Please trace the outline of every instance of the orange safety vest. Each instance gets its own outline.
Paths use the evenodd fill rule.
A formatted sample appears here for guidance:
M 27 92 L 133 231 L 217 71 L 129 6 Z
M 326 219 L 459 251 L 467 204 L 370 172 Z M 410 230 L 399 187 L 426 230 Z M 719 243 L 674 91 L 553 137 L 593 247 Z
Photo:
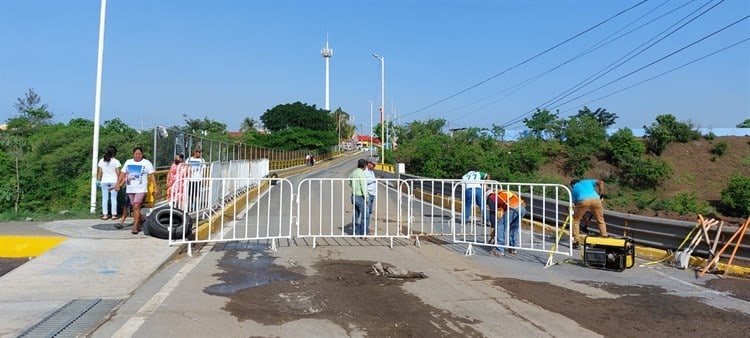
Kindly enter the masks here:
M 520 206 L 526 203 L 517 195 L 509 191 L 499 191 L 497 192 L 492 192 L 488 197 L 489 204 L 496 203 L 498 209 L 506 210 L 509 208 L 516 209 Z

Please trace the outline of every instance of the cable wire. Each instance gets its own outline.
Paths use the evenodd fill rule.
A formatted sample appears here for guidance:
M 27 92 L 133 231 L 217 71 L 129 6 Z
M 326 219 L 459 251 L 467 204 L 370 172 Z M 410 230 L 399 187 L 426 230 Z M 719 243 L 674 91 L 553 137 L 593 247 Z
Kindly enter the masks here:
M 581 106 L 586 106 L 591 103 L 595 102 L 614 95 L 650 81 L 687 66 L 700 61 L 731 48 L 746 42 L 750 41 L 750 37 L 744 39 L 723 48 L 686 63 L 654 76 L 631 85 L 610 93 L 595 99 L 579 105 L 575 105 L 575 107 L 568 108 L 562 112 L 568 112 L 573 110 Z
M 503 124 L 503 126 L 510 126 L 518 123 L 525 117 L 535 112 L 538 107 L 545 107 L 554 104 L 578 91 L 604 76 L 608 74 L 665 39 L 714 8 L 725 1 L 722 0 L 712 6 L 676 28 L 672 28 L 709 4 L 709 2 L 698 8 L 690 13 L 685 17 L 634 49 L 632 51 L 616 60 L 572 87 L 532 109 L 514 118 Z M 672 31 L 667 33 L 660 38 L 657 37 L 672 29 Z M 647 44 L 649 46 L 642 47 Z M 652 41 L 657 38 L 657 41 Z M 564 104 L 570 101 L 566 101 Z
M 561 46 L 581 36 L 619 16 L 639 6 L 648 1 L 649 0 L 644 0 L 626 9 L 621 11 L 597 24 L 563 41 L 529 58 L 515 65 L 508 68 L 497 74 L 491 76 L 469 87 L 436 102 L 428 105 L 413 112 L 403 115 L 402 117 L 410 116 L 453 98 L 469 91 L 485 83 L 527 63 Z

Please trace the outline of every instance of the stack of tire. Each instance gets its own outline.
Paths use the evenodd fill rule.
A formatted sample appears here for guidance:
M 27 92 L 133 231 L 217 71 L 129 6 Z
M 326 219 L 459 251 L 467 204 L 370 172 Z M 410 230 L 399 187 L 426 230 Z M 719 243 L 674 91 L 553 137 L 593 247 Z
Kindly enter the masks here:
M 144 234 L 163 239 L 170 239 L 170 224 L 172 229 L 171 239 L 176 240 L 187 239 L 192 233 L 193 220 L 190 216 L 179 209 L 173 209 L 169 207 L 164 207 L 153 210 L 143 223 L 143 228 Z

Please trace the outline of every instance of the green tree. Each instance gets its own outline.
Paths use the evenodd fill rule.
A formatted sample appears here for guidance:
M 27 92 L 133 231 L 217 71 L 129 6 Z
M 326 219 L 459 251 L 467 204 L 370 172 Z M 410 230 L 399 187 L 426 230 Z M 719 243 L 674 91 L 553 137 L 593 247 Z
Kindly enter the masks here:
M 546 109 L 542 111 L 538 107 L 536 113 L 533 114 L 531 118 L 527 118 L 523 120 L 524 124 L 530 129 L 532 135 L 536 137 L 542 137 L 546 133 L 550 135 L 554 135 L 558 130 L 559 125 L 558 118 L 558 114 L 549 112 L 550 111 Z
M 386 121 L 384 127 L 385 128 L 381 128 L 381 124 L 379 123 L 373 127 L 373 135 L 379 139 L 384 142 L 390 142 L 394 140 L 399 138 L 399 135 L 404 131 L 398 126 L 394 125 L 392 121 Z M 382 134 L 384 131 L 390 139 L 386 139 Z
M 492 124 L 491 131 L 497 141 L 503 142 L 506 133 L 506 129 L 502 126 L 494 124 Z
M 11 184 L 6 184 L 1 188 L 5 190 L 0 195 L 5 196 L 4 201 L 13 201 L 14 212 L 17 214 L 24 197 L 24 192 L 26 185 L 22 179 L 25 172 L 26 163 L 29 151 L 31 148 L 29 138 L 47 125 L 52 117 L 52 113 L 47 110 L 47 104 L 42 103 L 40 95 L 36 93 L 33 89 L 29 89 L 23 98 L 18 98 L 14 106 L 19 116 L 8 120 L 7 129 L 0 134 L 0 148 L 12 157 L 14 176 L 2 175 Z
M 750 128 L 750 119 L 746 119 L 741 123 L 736 125 L 737 128 Z
M 323 109 L 319 109 L 314 105 L 311 106 L 300 102 L 278 105 L 268 110 L 261 116 L 261 120 L 266 128 L 272 133 L 280 131 L 288 128 L 297 127 L 314 130 L 323 131 L 336 131 L 336 121 L 334 116 L 327 110 Z
M 183 115 L 185 122 L 186 126 L 179 129 L 185 132 L 195 135 L 202 135 L 207 136 L 209 135 L 222 137 L 224 140 L 226 137 L 227 125 L 213 120 L 208 119 L 208 117 L 204 117 L 202 120 L 198 119 L 191 119 L 186 116 L 188 115 Z
M 401 142 L 406 143 L 428 135 L 437 135 L 442 134 L 442 130 L 446 125 L 447 121 L 443 119 L 431 119 L 425 122 L 418 121 L 414 121 L 405 127 L 401 136 Z
M 527 177 L 538 171 L 541 166 L 546 162 L 547 156 L 545 153 L 549 142 L 535 137 L 526 137 L 520 139 L 511 145 L 507 152 L 507 173 L 495 176 L 499 179 L 509 180 L 514 178 L 514 176 L 522 173 Z
M 447 177 L 448 174 L 444 171 L 443 164 L 443 150 L 445 145 L 451 142 L 450 137 L 441 131 L 445 126 L 447 122 L 443 119 L 431 119 L 425 122 L 415 121 L 407 125 L 402 132 L 399 143 L 399 150 L 396 157 L 399 162 L 404 163 L 408 167 L 410 172 L 429 177 Z M 379 125 L 373 128 L 374 134 L 379 134 Z
M 565 166 L 573 176 L 580 177 L 584 175 L 587 170 L 591 168 L 591 156 L 600 153 L 604 148 L 606 137 L 606 132 L 604 128 L 593 116 L 584 114 L 571 117 L 565 122 L 566 128 L 562 131 L 563 143 L 568 151 L 568 160 Z
M 670 114 L 663 114 L 656 117 L 656 122 L 651 124 L 651 126 L 644 126 L 646 134 L 646 147 L 648 151 L 658 156 L 664 151 L 669 143 L 675 141 L 683 143 L 698 139 L 701 136 L 699 131 L 695 130 L 691 122 L 678 122 L 675 116 Z
M 618 117 L 616 114 L 608 112 L 603 108 L 598 108 L 592 112 L 588 107 L 584 106 L 581 110 L 578 111 L 577 117 L 588 116 L 592 118 L 597 121 L 599 125 L 600 125 L 605 129 L 615 125 L 616 121 Z
M 291 127 L 266 135 L 258 139 L 258 145 L 263 147 L 275 149 L 288 150 L 308 150 L 327 151 L 332 146 L 336 144 L 337 135 L 335 131 L 328 131 L 314 130 L 298 127 Z
M 22 118 L 25 118 L 32 127 L 36 127 L 48 124 L 50 119 L 53 117 L 53 114 L 47 110 L 48 106 L 47 104 L 43 104 L 41 100 L 41 96 L 36 93 L 33 89 L 28 89 L 28 90 L 24 98 L 18 98 L 14 107 Z
M 112 133 L 122 133 L 131 135 L 136 133 L 137 131 L 133 128 L 126 124 L 119 118 L 114 119 L 105 121 L 101 130 L 103 134 Z
M 354 127 L 347 124 L 350 118 L 350 115 L 339 107 L 333 113 L 336 125 L 337 134 L 339 138 L 344 139 L 349 139 L 351 136 L 350 132 L 353 132 Z
M 2 191 L 0 195 L 4 198 L 0 201 L 0 205 L 4 204 L 3 202 L 8 202 L 12 201 L 15 214 L 18 214 L 19 205 L 22 197 L 22 193 L 20 175 L 21 170 L 20 163 L 21 159 L 25 153 L 28 145 L 25 139 L 17 135 L 13 135 L 3 131 L 0 138 L 0 145 L 3 151 L 11 156 L 13 161 L 13 170 L 15 175 L 8 180 L 7 179 L 8 184 L 5 184 L 1 187 Z
M 242 122 L 240 127 L 240 131 L 244 133 L 253 130 L 255 130 L 257 122 L 252 118 L 248 117 L 245 117 Z
M 607 149 L 611 164 L 617 165 L 631 162 L 639 158 L 645 154 L 645 145 L 636 139 L 631 129 L 627 128 L 620 129 L 609 137 L 609 146 Z

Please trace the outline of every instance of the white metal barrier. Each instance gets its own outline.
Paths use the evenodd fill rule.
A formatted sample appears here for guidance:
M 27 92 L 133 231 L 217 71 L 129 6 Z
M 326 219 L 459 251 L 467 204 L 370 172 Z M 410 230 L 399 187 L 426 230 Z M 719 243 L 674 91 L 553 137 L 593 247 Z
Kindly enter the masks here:
M 207 185 L 205 200 L 211 202 L 211 213 L 224 215 L 217 220 L 209 219 L 209 236 L 205 238 L 170 240 L 170 244 L 244 240 L 272 240 L 274 250 L 277 239 L 293 237 L 292 228 L 296 223 L 296 238 L 313 238 L 313 247 L 317 246 L 317 238 L 388 238 L 392 248 L 394 238 L 408 238 L 414 236 L 418 245 L 420 236 L 446 236 L 454 243 L 468 244 L 466 255 L 472 255 L 474 246 L 506 250 L 522 250 L 550 253 L 550 261 L 554 254 L 572 255 L 572 240 L 568 237 L 568 248 L 558 246 L 564 227 L 569 227 L 572 222 L 572 211 L 564 201 L 571 200 L 570 191 L 565 185 L 551 184 L 509 183 L 488 180 L 481 182 L 481 191 L 467 190 L 462 180 L 396 179 L 377 179 L 375 199 L 361 199 L 364 216 L 357 221 L 351 186 L 354 181 L 348 178 L 307 178 L 299 182 L 296 188 L 287 179 L 246 177 L 242 178 L 205 178 L 201 181 Z M 515 232 L 508 212 L 496 220 L 497 227 L 501 229 L 503 241 L 499 241 L 499 234 L 480 210 L 488 208 L 486 197 L 490 191 L 509 191 L 522 198 L 525 204 L 523 219 Z M 184 194 L 185 198 L 179 205 L 191 205 L 189 194 Z M 183 181 L 185 189 L 195 179 L 190 178 Z M 467 193 L 472 195 L 472 203 L 468 205 Z M 203 205 L 199 196 L 197 205 Z
M 568 248 L 560 247 L 559 242 L 563 227 L 569 227 L 572 222 L 572 212 L 567 203 L 559 202 L 571 200 L 570 190 L 566 186 L 557 184 L 507 183 L 489 180 L 481 181 L 481 192 L 466 189 L 465 183 L 461 179 L 451 180 L 411 179 L 405 181 L 412 189 L 414 217 L 410 225 L 416 230 L 416 235 L 451 235 L 453 243 L 463 243 L 468 244 L 466 255 L 473 254 L 473 246 L 481 246 L 490 248 L 534 251 L 572 256 L 572 239 L 568 237 Z M 515 245 L 510 244 L 511 226 L 506 226 L 502 234 L 505 241 L 497 244 L 497 235 L 489 219 L 486 199 L 490 191 L 509 191 L 521 197 L 525 203 L 522 225 L 518 231 Z M 495 224 L 510 224 L 511 213 L 504 213 L 505 220 L 497 219 Z M 558 218 L 566 211 L 569 216 L 564 219 Z M 538 200 L 542 200 L 542 205 L 533 205 Z M 467 202 L 471 202 L 467 218 Z M 537 199 L 537 197 L 547 197 L 547 199 Z M 550 208 L 555 212 L 547 212 Z
M 327 237 L 340 238 L 344 237 L 361 238 L 389 238 L 392 248 L 394 238 L 408 238 L 411 233 L 409 221 L 411 217 L 410 203 L 406 203 L 410 194 L 402 194 L 401 189 L 410 189 L 402 179 L 377 179 L 375 199 L 371 201 L 367 198 L 363 198 L 362 205 L 364 215 L 360 220 L 354 219 L 356 215 L 352 192 L 350 187 L 354 180 L 347 178 L 309 178 L 301 181 L 298 185 L 297 206 L 297 237 L 304 237 L 313 238 L 313 248 L 318 237 Z M 356 226 L 362 223 L 362 230 Z
M 218 199 L 211 195 L 216 191 L 224 198 L 218 198 L 219 203 L 212 208 L 212 212 L 223 217 L 209 217 L 205 234 L 196 234 L 188 237 L 187 218 L 183 218 L 183 222 L 175 226 L 182 226 L 176 234 L 170 229 L 170 245 L 177 244 L 185 244 L 253 240 L 271 240 L 272 248 L 276 250 L 276 240 L 284 238 L 291 239 L 292 235 L 294 193 L 292 184 L 289 180 L 281 178 L 209 178 L 204 180 L 213 188 L 208 190 L 208 199 L 213 200 Z M 237 187 L 251 187 L 248 189 L 237 189 Z M 197 213 L 188 213 L 193 218 Z M 174 224 L 174 220 L 170 219 L 169 224 Z M 172 214 L 176 213 L 173 208 Z

